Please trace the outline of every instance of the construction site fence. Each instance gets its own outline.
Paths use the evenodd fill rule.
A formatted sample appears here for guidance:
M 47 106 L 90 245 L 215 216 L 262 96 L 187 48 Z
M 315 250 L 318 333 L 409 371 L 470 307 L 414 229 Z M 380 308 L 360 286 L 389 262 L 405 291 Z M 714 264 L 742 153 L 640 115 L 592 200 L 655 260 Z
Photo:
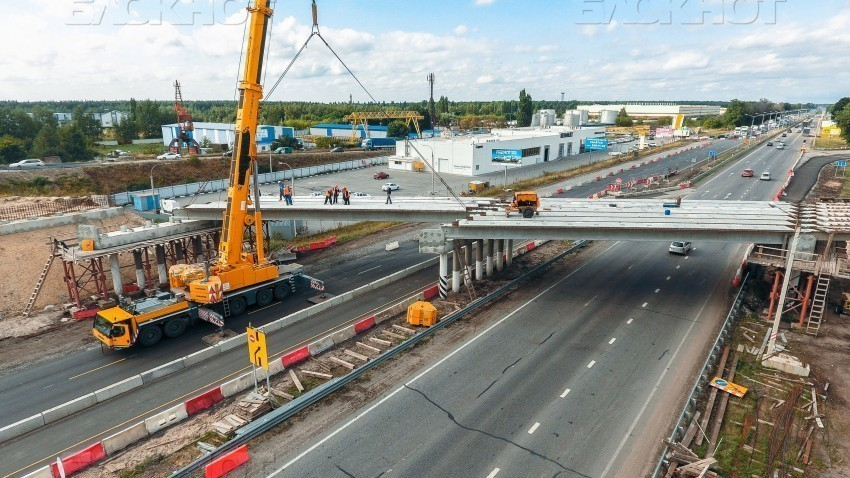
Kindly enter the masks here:
M 41 217 L 52 216 L 83 211 L 113 206 L 110 196 L 102 195 L 94 195 L 92 196 L 73 198 L 57 198 L 52 200 L 27 204 L 8 206 L 0 208 L 0 220 L 7 221 L 24 220 L 36 217 Z
M 373 166 L 388 164 L 387 157 L 375 157 L 365 159 L 353 160 L 322 165 L 304 167 L 295 169 L 286 169 L 269 173 L 258 174 L 259 184 L 266 184 L 275 183 L 279 181 L 303 178 L 324 174 L 357 169 Z M 156 187 L 156 192 L 160 199 L 166 199 L 213 192 L 226 191 L 229 183 L 229 179 L 222 179 L 213 181 L 191 183 L 170 186 Z M 136 191 L 118 193 L 109 196 L 114 205 L 122 205 L 132 204 L 134 196 L 150 194 L 153 192 L 149 189 Z
M 748 285 L 749 272 L 744 277 L 733 304 L 728 313 L 724 322 L 691 390 L 688 398 L 669 438 L 670 442 L 678 443 L 685 436 L 687 423 L 692 420 L 699 406 L 699 400 L 702 394 L 709 388 L 708 384 L 714 376 L 713 372 L 721 356 L 724 345 L 732 339 L 733 329 L 738 320 L 743 300 L 743 293 Z M 661 472 L 664 465 L 669 463 L 666 458 L 667 451 L 665 447 L 658 461 L 651 478 L 662 476 Z

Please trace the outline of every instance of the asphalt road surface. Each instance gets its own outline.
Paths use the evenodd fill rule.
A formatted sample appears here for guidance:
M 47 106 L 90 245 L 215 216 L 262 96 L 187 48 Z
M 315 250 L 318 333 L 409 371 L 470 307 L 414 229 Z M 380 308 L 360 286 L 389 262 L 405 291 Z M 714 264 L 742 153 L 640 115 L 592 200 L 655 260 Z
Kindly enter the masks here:
M 667 436 L 711 340 L 725 315 L 733 270 L 740 262 L 743 244 L 699 243 L 688 257 L 668 254 L 666 243 L 617 242 L 597 256 L 589 257 L 566 277 L 550 277 L 551 284 L 532 299 L 517 306 L 476 337 L 435 364 L 404 379 L 398 388 L 364 407 L 276 463 L 279 471 L 269 476 L 317 477 L 394 475 L 399 476 L 640 476 L 657 458 L 662 437 Z M 760 147 L 735 164 L 726 167 L 685 200 L 704 198 L 767 200 L 775 195 L 785 178 L 778 171 L 787 171 L 798 157 L 800 137 L 789 138 L 789 150 Z M 778 172 L 774 181 L 758 181 L 758 173 L 765 168 Z M 756 168 L 757 178 L 742 178 L 739 173 L 746 167 Z

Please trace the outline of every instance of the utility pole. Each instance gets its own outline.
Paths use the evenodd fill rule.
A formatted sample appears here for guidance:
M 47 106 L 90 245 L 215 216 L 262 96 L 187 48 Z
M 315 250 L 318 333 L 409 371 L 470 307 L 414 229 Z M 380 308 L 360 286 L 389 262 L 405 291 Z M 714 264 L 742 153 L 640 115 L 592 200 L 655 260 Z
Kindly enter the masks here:
M 434 87 L 435 77 L 434 73 L 429 73 L 427 76 L 427 80 L 430 85 L 430 90 L 429 113 L 432 131 L 434 128 L 435 130 L 436 120 L 434 101 Z

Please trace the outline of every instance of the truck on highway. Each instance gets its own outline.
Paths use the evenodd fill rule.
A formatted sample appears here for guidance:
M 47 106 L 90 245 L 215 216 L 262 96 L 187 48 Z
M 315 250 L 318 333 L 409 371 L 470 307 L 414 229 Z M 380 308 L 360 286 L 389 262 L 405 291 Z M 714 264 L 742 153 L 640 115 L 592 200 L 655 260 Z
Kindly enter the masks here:
M 242 315 L 251 304 L 262 307 L 287 297 L 296 288 L 296 279 L 302 276 L 299 267 L 281 265 L 276 260 L 266 257 L 257 166 L 257 146 L 256 142 L 262 87 L 258 82 L 262 76 L 263 50 L 272 12 L 268 0 L 257 0 L 250 13 L 244 65 L 242 69 L 233 145 L 226 208 L 224 212 L 217 256 L 211 261 L 193 264 L 175 264 L 168 270 L 169 290 L 160 290 L 152 296 L 133 300 L 119 299 L 119 305 L 98 312 L 93 324 L 93 335 L 110 348 L 125 348 L 137 343 L 148 347 L 158 343 L 163 336 L 174 337 L 182 335 L 188 326 L 201 319 L 222 327 L 227 318 Z M 324 288 L 317 279 L 309 279 L 314 288 Z
M 810 128 L 808 127 L 803 127 L 802 130 L 802 135 L 804 136 L 808 136 L 810 133 Z
M 393 138 L 367 138 L 362 141 L 360 146 L 364 150 L 371 150 L 392 149 L 396 149 L 396 140 Z

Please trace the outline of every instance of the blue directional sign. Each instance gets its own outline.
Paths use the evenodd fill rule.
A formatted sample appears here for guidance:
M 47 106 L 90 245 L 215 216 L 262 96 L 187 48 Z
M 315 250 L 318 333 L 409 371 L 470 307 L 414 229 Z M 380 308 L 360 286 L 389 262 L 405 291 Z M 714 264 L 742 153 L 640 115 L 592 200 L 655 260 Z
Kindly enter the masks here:
M 709 157 L 715 157 L 717 156 L 717 152 L 715 151 L 709 151 Z
M 585 141 L 585 150 L 590 151 L 596 150 L 603 151 L 607 150 L 608 144 L 608 140 L 605 138 L 586 138 Z
M 835 164 L 836 166 L 841 167 L 846 167 L 847 165 L 847 161 L 836 161 Z

